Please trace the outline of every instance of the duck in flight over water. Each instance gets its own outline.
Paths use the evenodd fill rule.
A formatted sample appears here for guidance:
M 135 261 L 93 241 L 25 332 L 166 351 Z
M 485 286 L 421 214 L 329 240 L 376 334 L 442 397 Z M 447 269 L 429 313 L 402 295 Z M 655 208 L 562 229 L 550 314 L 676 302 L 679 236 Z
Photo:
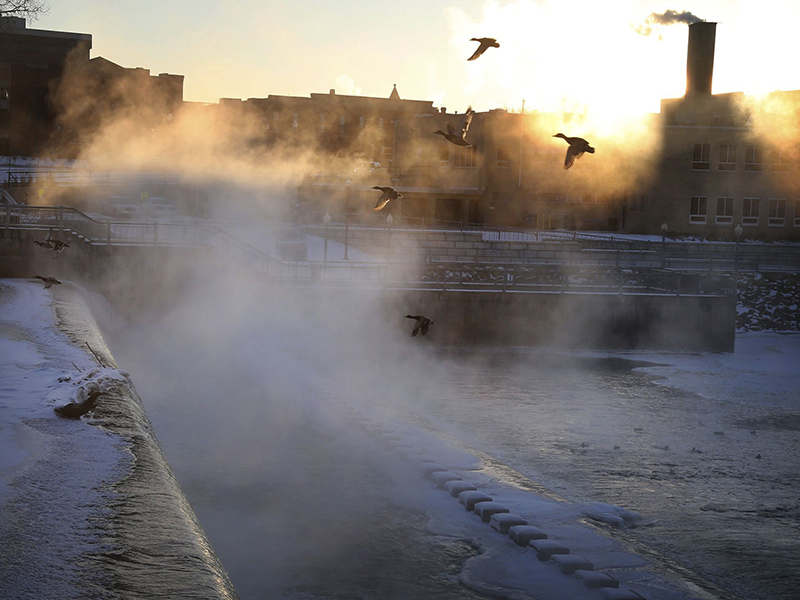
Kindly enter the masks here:
M 374 186 L 370 189 L 382 191 L 382 193 L 373 209 L 375 211 L 380 211 L 390 202 L 388 201 L 392 200 L 404 197 L 391 187 Z
M 421 332 L 423 336 L 426 335 L 431 324 L 432 325 L 436 323 L 429 318 L 421 315 L 406 315 L 406 318 L 415 319 L 417 322 L 411 334 L 412 337 L 416 336 L 417 334 Z
M 578 137 L 568 137 L 561 133 L 557 133 L 552 137 L 559 137 L 565 140 L 569 145 L 565 158 L 564 169 L 569 169 L 577 159 L 587 152 L 593 154 L 595 150 L 585 139 Z
M 449 121 L 446 125 L 447 133 L 440 130 L 435 131 L 434 134 L 440 135 L 448 141 L 458 146 L 471 146 L 471 144 L 467 142 L 465 138 L 473 118 L 474 112 L 470 105 L 462 118 L 458 130 Z
M 479 46 L 468 60 L 468 61 L 472 61 L 477 59 L 491 47 L 499 48 L 499 44 L 495 38 L 471 38 L 470 42 L 471 41 L 475 41 L 479 42 Z

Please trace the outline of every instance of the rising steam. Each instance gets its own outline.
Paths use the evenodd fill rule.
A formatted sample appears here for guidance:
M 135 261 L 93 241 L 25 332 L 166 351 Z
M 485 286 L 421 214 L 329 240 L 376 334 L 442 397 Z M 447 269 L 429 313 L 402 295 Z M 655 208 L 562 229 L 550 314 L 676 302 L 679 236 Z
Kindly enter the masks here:
M 646 19 L 644 24 L 635 28 L 636 32 L 644 36 L 650 36 L 653 32 L 653 25 L 670 25 L 680 23 L 688 25 L 703 21 L 699 17 L 688 11 L 683 11 L 679 12 L 671 9 L 661 13 L 651 13 Z

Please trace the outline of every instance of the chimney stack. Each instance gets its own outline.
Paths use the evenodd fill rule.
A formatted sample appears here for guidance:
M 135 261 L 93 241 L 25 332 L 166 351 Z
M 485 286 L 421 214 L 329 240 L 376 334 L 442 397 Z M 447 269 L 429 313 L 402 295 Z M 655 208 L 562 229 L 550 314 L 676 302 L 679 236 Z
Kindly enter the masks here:
M 696 22 L 688 26 L 689 30 L 687 61 L 687 81 L 686 96 L 698 94 L 710 95 L 712 87 L 716 24 L 712 22 Z

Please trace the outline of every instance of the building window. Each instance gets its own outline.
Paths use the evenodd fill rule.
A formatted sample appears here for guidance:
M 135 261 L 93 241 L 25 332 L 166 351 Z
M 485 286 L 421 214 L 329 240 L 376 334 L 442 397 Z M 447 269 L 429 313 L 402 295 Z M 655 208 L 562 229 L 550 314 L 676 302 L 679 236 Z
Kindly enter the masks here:
M 458 146 L 455 151 L 455 167 L 476 167 L 476 158 L 473 146 Z
M 345 117 L 343 114 L 339 119 L 339 135 L 344 135 L 345 133 L 345 126 L 346 122 Z
M 734 199 L 731 197 L 717 197 L 716 216 L 716 224 L 732 224 L 733 220 L 733 203 Z
M 326 115 L 324 114 L 320 114 L 320 133 L 325 135 L 326 131 Z
M 448 166 L 450 161 L 450 147 L 448 143 L 440 143 L 439 158 L 439 162 L 440 166 Z
M 736 144 L 730 144 L 724 143 L 719 145 L 719 158 L 718 169 L 722 171 L 732 171 L 736 169 L 736 158 L 737 148 Z
M 362 116 L 360 116 L 358 121 L 359 129 L 362 130 L 365 128 L 365 118 Z
M 278 124 L 279 114 L 276 110 L 276 112 L 273 112 L 272 129 L 273 133 L 277 133 L 278 129 Z
M 694 143 L 693 152 L 692 169 L 697 170 L 709 170 L 710 166 L 710 144 L 706 143 Z
M 497 167 L 511 167 L 511 157 L 509 152 L 507 148 L 503 146 L 497 146 Z
M 382 160 L 379 162 L 386 162 L 390 164 L 393 162 L 393 147 L 389 146 L 383 146 L 381 152 Z
M 742 225 L 758 225 L 759 220 L 760 202 L 760 198 L 744 198 L 742 208 Z
M 754 144 L 747 144 L 745 147 L 745 171 L 749 171 L 760 172 L 762 169 L 763 157 L 763 153 L 761 148 Z
M 774 149 L 770 154 L 770 165 L 771 171 L 776 172 L 783 172 L 788 171 L 788 162 L 786 152 L 779 149 Z
M 378 127 L 381 129 L 385 128 L 384 127 L 384 119 L 381 117 L 379 117 L 378 120 Z
M 299 126 L 299 118 L 297 113 L 293 113 L 292 128 L 293 133 L 297 133 Z
M 768 206 L 768 226 L 785 226 L 786 199 L 780 198 L 770 198 Z
M 696 196 L 691 197 L 690 208 L 690 215 L 689 220 L 690 224 L 706 224 L 707 216 L 707 197 L 703 196 Z

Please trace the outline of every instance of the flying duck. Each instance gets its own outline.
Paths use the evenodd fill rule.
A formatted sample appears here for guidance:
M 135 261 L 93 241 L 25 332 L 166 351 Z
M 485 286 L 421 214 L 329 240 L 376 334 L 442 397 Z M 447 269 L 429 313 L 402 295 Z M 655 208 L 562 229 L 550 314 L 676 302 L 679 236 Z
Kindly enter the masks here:
M 406 318 L 415 319 L 417 322 L 411 334 L 412 337 L 416 336 L 417 334 L 421 332 L 423 336 L 427 334 L 429 327 L 435 323 L 434 321 L 424 316 L 420 315 L 406 315 Z
M 585 139 L 578 137 L 568 137 L 561 133 L 557 133 L 552 137 L 559 137 L 565 140 L 569 145 L 565 158 L 564 169 L 569 169 L 577 159 L 581 157 L 586 152 L 594 154 L 595 150 Z
M 472 61 L 476 59 L 482 55 L 489 47 L 499 48 L 499 44 L 497 42 L 495 38 L 473 38 L 469 41 L 475 41 L 479 42 L 479 46 L 468 60 L 468 61 Z
M 38 275 L 33 277 L 39 279 L 44 283 L 44 289 L 48 289 L 54 285 L 60 285 L 62 282 L 52 277 L 43 277 Z
M 440 135 L 450 142 L 458 146 L 471 146 L 471 144 L 467 142 L 465 138 L 470 125 L 473 118 L 474 112 L 470 105 L 462 118 L 458 130 L 449 122 L 446 125 L 447 132 L 446 133 L 440 130 L 435 131 L 434 134 Z
M 392 200 L 404 197 L 391 187 L 374 186 L 370 189 L 378 190 L 382 192 L 373 210 L 378 211 L 382 210 L 389 202 L 391 200 Z

